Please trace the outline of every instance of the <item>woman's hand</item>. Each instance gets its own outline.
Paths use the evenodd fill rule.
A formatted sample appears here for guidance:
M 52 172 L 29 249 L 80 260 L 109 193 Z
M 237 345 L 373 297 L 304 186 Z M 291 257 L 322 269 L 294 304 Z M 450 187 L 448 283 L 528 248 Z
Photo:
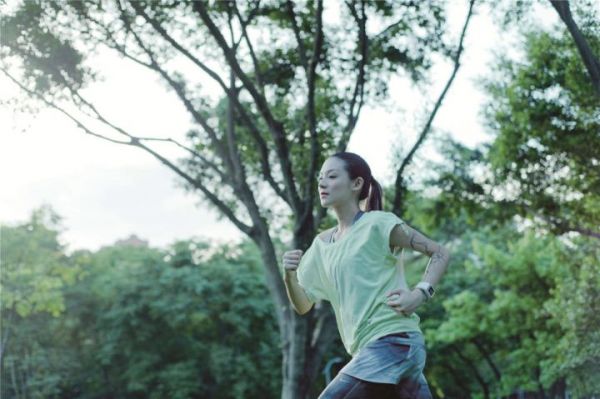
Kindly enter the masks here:
M 298 267 L 301 258 L 303 254 L 303 250 L 291 250 L 284 253 L 283 258 L 283 264 L 285 272 L 295 272 Z
M 387 295 L 387 300 L 386 304 L 399 314 L 404 316 L 408 316 L 414 312 L 418 306 L 419 306 L 426 300 L 424 295 L 418 288 L 411 291 L 401 288 L 389 292 Z

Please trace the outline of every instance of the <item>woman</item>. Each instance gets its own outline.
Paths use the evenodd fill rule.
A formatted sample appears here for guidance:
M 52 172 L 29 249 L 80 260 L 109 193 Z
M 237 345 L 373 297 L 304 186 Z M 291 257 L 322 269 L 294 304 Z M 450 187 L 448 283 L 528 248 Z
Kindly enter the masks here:
M 422 303 L 430 299 L 449 261 L 449 253 L 445 248 L 416 231 L 392 213 L 382 211 L 382 188 L 371 175 L 370 168 L 359 155 L 342 151 L 333 155 L 324 162 L 319 175 L 319 192 L 322 206 L 334 210 L 338 222 L 337 226 L 322 232 L 316 237 L 305 254 L 300 250 L 287 251 L 283 257 L 285 286 L 292 305 L 299 314 L 306 314 L 317 300 L 329 300 L 336 316 L 337 326 L 343 343 L 352 360 L 344 367 L 320 395 L 318 399 L 399 398 L 431 398 L 431 393 L 422 373 L 425 362 L 425 350 L 423 336 L 419 328 L 419 318 L 414 312 Z M 403 268 L 396 255 L 403 248 L 411 248 L 427 255 L 430 259 L 421 281 L 410 291 L 405 280 Z M 359 204 L 364 199 L 366 213 L 361 210 Z

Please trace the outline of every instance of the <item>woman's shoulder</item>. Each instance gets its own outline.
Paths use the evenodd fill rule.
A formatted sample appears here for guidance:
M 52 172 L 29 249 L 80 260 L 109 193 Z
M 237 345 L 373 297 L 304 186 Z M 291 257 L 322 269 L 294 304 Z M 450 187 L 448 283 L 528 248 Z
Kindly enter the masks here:
M 369 219 L 371 225 L 380 226 L 386 231 L 390 227 L 392 227 L 398 224 L 405 224 L 405 221 L 392 212 L 380 210 L 375 210 L 366 213 L 370 215 Z
M 366 213 L 369 214 L 375 219 L 399 219 L 399 217 L 394 213 L 389 211 L 379 210 L 373 210 Z
M 319 239 L 322 241 L 327 242 L 331 241 L 329 240 L 331 236 L 331 235 L 335 228 L 335 226 L 321 232 L 317 235 L 317 239 Z

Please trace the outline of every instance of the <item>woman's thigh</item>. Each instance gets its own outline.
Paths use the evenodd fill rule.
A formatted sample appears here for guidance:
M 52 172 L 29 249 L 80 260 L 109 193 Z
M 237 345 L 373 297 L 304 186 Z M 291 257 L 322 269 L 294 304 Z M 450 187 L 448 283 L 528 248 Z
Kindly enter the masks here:
M 324 390 L 319 397 L 319 399 L 431 399 L 431 394 L 427 382 L 422 374 L 418 380 L 402 380 L 397 385 L 368 382 L 361 380 L 343 373 L 339 373 Z
M 396 386 L 396 398 L 401 399 L 433 399 L 427 382 L 423 374 L 422 374 L 415 380 L 407 378 L 401 380 Z
M 339 373 L 330 383 L 320 395 L 317 399 L 389 399 L 395 399 L 395 386 L 391 384 L 381 384 L 364 381 L 343 373 Z

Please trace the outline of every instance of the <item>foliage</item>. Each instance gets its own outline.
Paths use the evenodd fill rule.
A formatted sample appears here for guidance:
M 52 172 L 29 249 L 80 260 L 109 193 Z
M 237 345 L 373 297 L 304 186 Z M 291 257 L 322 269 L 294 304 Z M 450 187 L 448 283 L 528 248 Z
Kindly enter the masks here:
M 64 247 L 57 241 L 60 227 L 60 217 L 52 211 L 50 207 L 45 206 L 34 211 L 28 222 L 14 226 L 2 226 L 0 234 L 2 238 L 2 273 L 1 277 L 2 289 L 2 311 L 8 313 L 15 313 L 20 317 L 25 317 L 33 313 L 47 312 L 55 316 L 61 315 L 65 307 L 61 288 L 66 284 L 71 284 L 77 278 L 78 268 L 68 263 L 64 254 Z
M 236 174 L 223 152 L 229 139 L 226 107 L 232 105 L 235 128 L 235 145 L 254 192 L 259 193 L 265 189 L 251 178 L 258 176 L 263 180 L 270 163 L 263 152 L 283 154 L 274 130 L 284 136 L 292 170 L 299 187 L 316 184 L 309 170 L 310 133 L 316 135 L 322 156 L 335 150 L 340 143 L 346 145 L 364 104 L 378 104 L 386 99 L 392 74 L 403 74 L 414 83 L 424 82 L 436 54 L 450 55 L 451 51 L 443 39 L 446 27 L 444 2 L 431 0 L 426 6 L 414 1 L 324 2 L 321 45 L 316 42 L 318 2 L 310 1 L 294 4 L 279 0 L 255 2 L 189 2 L 133 2 L 107 1 L 100 5 L 91 0 L 80 0 L 61 3 L 34 0 L 3 7 L 2 70 L 11 73 L 28 94 L 27 103 L 69 99 L 74 108 L 70 115 L 89 128 L 104 122 L 83 89 L 102 77 L 92 58 L 99 52 L 109 51 L 155 73 L 190 113 L 194 126 L 188 133 L 189 147 L 203 156 L 186 158 L 185 165 L 191 176 L 196 175 L 233 210 L 242 204 L 223 182 L 223 174 Z M 202 16 L 204 10 L 230 48 L 232 58 L 227 58 Z M 237 74 L 230 92 L 227 74 L 238 66 L 243 72 Z M 310 62 L 315 64 L 316 74 L 310 79 Z M 375 30 L 362 26 L 367 22 L 381 28 Z M 115 120 L 105 126 L 110 130 L 119 125 Z M 184 66 L 188 63 L 194 64 L 193 74 Z M 231 25 L 234 31 L 235 45 L 231 43 Z M 256 201 L 271 201 L 271 196 Z M 310 116 L 314 110 L 314 127 Z
M 443 239 L 452 249 L 452 263 L 440 286 L 445 301 L 429 304 L 423 315 L 429 350 L 428 377 L 438 396 L 457 397 L 479 397 L 506 396 L 524 391 L 535 397 L 564 397 L 566 391 L 578 399 L 600 393 L 595 377 L 600 372 L 598 307 L 600 266 L 596 234 L 600 219 L 599 175 L 600 129 L 597 101 L 571 38 L 564 31 L 559 34 L 538 31 L 527 34 L 522 61 L 501 60 L 493 77 L 486 78 L 490 97 L 485 113 L 493 141 L 478 148 L 469 148 L 450 139 L 441 140 L 439 146 L 446 159 L 444 163 L 432 166 L 438 175 L 426 182 L 426 190 L 412 195 L 407 215 L 426 231 Z M 600 43 L 593 37 L 590 42 L 597 50 Z
M 114 246 L 104 248 L 95 253 L 80 251 L 68 256 L 58 251 L 63 262 L 84 270 L 79 279 L 61 287 L 59 292 L 64 301 L 63 312 L 54 315 L 27 313 L 12 322 L 11 329 L 20 332 L 9 339 L 3 369 L 3 396 L 96 398 L 100 397 L 175 398 L 208 398 L 277 397 L 280 390 L 280 351 L 278 345 L 278 330 L 260 266 L 259 255 L 252 245 L 214 247 L 202 242 L 187 240 L 174 243 L 167 251 L 144 247 Z M 21 268 L 31 269 L 42 265 L 41 256 L 46 254 L 42 244 L 48 245 L 47 237 L 41 234 L 20 236 L 18 229 L 5 229 L 3 233 L 3 250 L 9 255 L 22 246 L 30 249 L 29 262 L 20 263 Z M 55 238 L 59 233 L 51 227 L 38 222 L 38 229 Z M 36 281 L 50 275 L 29 273 L 23 280 Z M 6 256 L 3 267 L 15 268 L 14 258 Z M 3 325 L 6 325 L 7 311 L 2 311 Z M 11 380 L 9 370 L 18 377 Z
M 596 316 L 600 310 L 599 304 L 600 270 L 598 247 L 592 239 L 576 238 L 562 239 L 530 230 L 520 231 L 513 225 L 507 224 L 502 227 L 483 225 L 466 229 L 458 236 L 454 235 L 448 243 L 452 253 L 451 264 L 438 289 L 436 300 L 426 304 L 419 312 L 428 347 L 428 361 L 426 375 L 438 397 L 505 397 L 523 390 L 537 397 L 563 397 L 566 389 L 577 398 L 598 394 L 600 390 L 592 376 L 600 371 L 599 341 L 600 321 Z M 420 260 L 410 262 L 408 268 L 417 268 L 416 277 L 423 272 Z M 428 206 L 418 199 L 417 214 L 426 215 Z M 456 226 L 465 225 L 465 214 L 454 219 Z M 429 231 L 438 237 L 444 234 L 445 222 L 438 231 Z M 410 206 L 409 214 L 415 210 Z
M 493 182 L 499 186 L 495 194 L 515 203 L 524 214 L 538 218 L 558 233 L 569 231 L 594 230 L 600 225 L 600 134 L 600 108 L 575 46 L 564 31 L 561 35 L 542 32 L 531 32 L 527 37 L 525 48 L 526 59 L 519 63 L 501 62 L 497 77 L 489 81 L 488 88 L 492 96 L 485 113 L 491 130 L 497 134 L 489 152 L 489 164 L 494 175 Z M 600 41 L 597 36 L 590 38 L 590 45 L 596 53 L 600 53 Z

